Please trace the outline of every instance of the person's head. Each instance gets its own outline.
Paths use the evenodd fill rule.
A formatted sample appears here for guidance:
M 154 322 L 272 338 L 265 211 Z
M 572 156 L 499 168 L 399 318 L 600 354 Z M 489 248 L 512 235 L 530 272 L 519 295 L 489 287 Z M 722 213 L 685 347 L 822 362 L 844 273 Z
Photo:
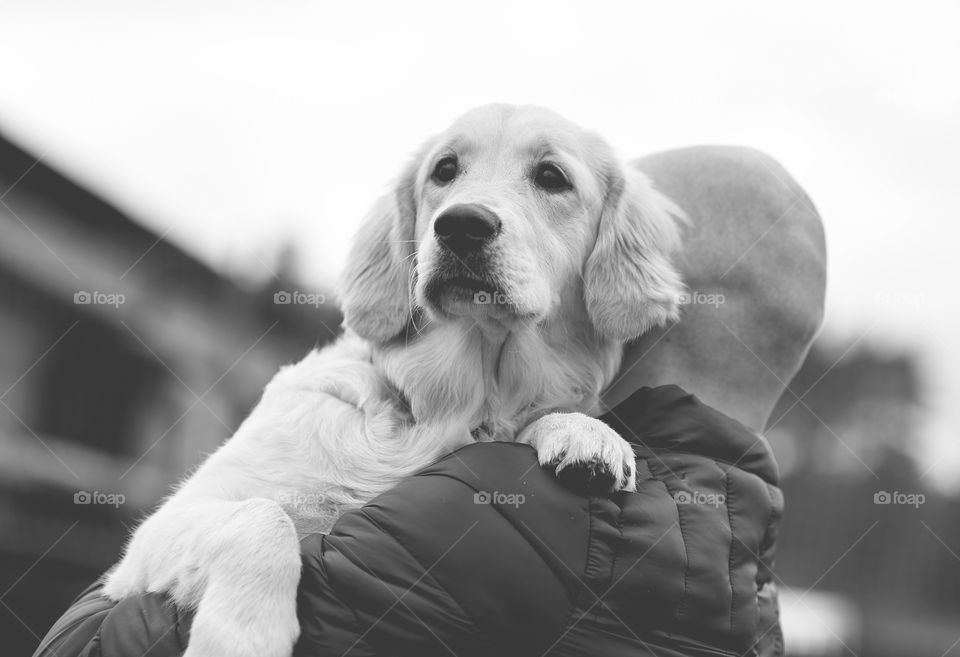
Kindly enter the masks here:
M 763 430 L 773 407 L 805 357 L 822 321 L 826 274 L 824 237 L 821 220 L 806 194 L 778 163 L 758 151 L 732 147 L 697 147 L 655 154 L 635 164 L 650 176 L 657 187 L 688 213 L 691 223 L 684 236 L 678 261 L 687 289 L 679 323 L 649 332 L 630 345 L 619 378 L 603 397 L 607 408 L 616 405 L 639 387 L 674 383 L 756 430 Z

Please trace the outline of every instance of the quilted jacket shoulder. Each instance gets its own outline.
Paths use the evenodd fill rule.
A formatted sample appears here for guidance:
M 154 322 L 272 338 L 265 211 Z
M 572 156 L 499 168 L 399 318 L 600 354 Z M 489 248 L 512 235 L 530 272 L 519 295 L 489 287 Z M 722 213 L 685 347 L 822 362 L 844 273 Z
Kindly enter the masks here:
M 312 537 L 302 542 L 304 564 L 299 603 L 302 631 L 296 655 L 432 655 L 485 656 L 606 655 L 615 656 L 782 655 L 776 596 L 770 569 L 782 503 L 776 467 L 766 442 L 758 435 L 674 386 L 641 389 L 602 419 L 632 443 L 638 458 L 637 493 L 585 498 L 568 491 L 538 465 L 532 448 L 517 444 L 487 443 L 468 446 L 408 479 L 359 510 L 344 515 L 329 535 Z M 155 641 L 153 656 L 180 655 L 190 619 L 148 595 L 113 606 L 92 591 L 63 617 L 47 638 L 55 640 L 36 655 L 119 657 L 144 654 L 145 640 Z

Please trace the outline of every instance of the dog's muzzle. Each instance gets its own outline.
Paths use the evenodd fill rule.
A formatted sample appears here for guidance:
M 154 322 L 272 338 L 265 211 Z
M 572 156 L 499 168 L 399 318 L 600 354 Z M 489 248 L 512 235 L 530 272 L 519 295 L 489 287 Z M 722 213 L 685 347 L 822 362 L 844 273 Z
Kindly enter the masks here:
M 501 289 L 495 269 L 495 256 L 489 247 L 495 242 L 501 231 L 501 220 L 493 211 L 479 204 L 464 203 L 450 206 L 438 215 L 433 226 L 439 253 L 433 270 L 426 282 L 425 291 L 427 300 L 436 307 L 459 313 L 455 308 L 463 302 L 462 312 L 471 312 L 476 297 L 486 298 Z

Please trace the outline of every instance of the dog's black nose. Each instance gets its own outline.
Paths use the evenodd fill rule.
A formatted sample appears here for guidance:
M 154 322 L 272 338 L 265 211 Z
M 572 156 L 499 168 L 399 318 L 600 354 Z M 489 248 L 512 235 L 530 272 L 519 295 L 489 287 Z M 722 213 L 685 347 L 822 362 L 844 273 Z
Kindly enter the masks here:
M 465 254 L 479 250 L 482 246 L 493 239 L 500 232 L 501 224 L 500 220 L 494 212 L 480 205 L 474 204 L 458 204 L 447 209 L 435 220 L 434 229 L 436 237 L 456 254 Z

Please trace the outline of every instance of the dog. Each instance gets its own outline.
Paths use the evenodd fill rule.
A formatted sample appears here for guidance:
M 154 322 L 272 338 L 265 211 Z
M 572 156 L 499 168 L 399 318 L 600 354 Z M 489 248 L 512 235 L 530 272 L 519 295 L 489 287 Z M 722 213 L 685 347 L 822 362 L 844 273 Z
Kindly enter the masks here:
M 638 172 L 625 166 L 602 139 L 543 108 L 494 105 L 469 111 L 444 132 L 427 141 L 361 226 L 339 286 L 346 331 L 332 344 L 279 371 L 237 433 L 212 454 L 132 535 L 121 561 L 105 575 L 103 592 L 115 600 L 147 591 L 168 593 L 179 606 L 196 610 L 186 656 L 252 655 L 286 657 L 299 635 L 295 600 L 300 571 L 299 534 L 327 530 L 345 510 L 361 506 L 399 481 L 465 444 L 486 440 L 517 440 L 535 447 L 540 464 L 598 491 L 634 490 L 635 466 L 631 445 L 596 418 L 600 395 L 618 371 L 625 342 L 677 318 L 682 283 L 670 255 L 678 246 L 681 211 Z

